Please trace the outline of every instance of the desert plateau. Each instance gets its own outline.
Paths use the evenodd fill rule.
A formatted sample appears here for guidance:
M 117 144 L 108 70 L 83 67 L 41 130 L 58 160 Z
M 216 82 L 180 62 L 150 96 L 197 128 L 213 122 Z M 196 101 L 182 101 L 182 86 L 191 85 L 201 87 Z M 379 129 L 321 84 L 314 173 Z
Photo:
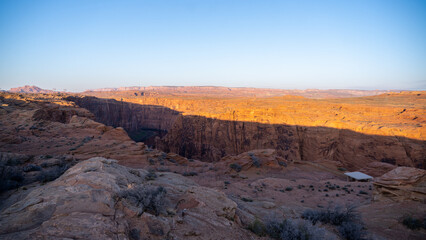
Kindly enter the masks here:
M 306 234 L 315 239 L 424 239 L 426 229 L 408 228 L 406 221 L 424 224 L 426 187 L 425 117 L 426 96 L 424 91 L 389 92 L 366 96 L 367 92 L 358 93 L 323 91 L 305 97 L 301 94 L 276 96 L 267 89 L 228 89 L 236 92 L 234 97 L 218 88 L 217 94 L 204 94 L 205 87 L 159 87 L 133 90 L 94 90 L 77 94 L 63 93 L 40 93 L 6 92 L 0 93 L 1 209 L 0 239 L 258 239 L 265 239 L 294 234 Z M 358 171 L 374 177 L 373 181 L 361 182 L 348 180 L 344 173 Z

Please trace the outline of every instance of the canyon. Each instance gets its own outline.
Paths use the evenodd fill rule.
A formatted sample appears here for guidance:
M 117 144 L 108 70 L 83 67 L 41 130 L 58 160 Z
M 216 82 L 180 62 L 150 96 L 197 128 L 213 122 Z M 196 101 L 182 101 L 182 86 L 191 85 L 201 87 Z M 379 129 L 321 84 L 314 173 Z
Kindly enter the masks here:
M 265 239 L 269 233 L 265 230 L 272 219 L 286 219 L 315 233 L 322 239 L 345 239 L 341 227 L 323 222 L 312 224 L 306 214 L 310 210 L 355 209 L 360 220 L 352 223 L 366 239 L 424 239 L 426 229 L 408 229 L 403 223 L 407 216 L 420 220 L 426 216 L 424 205 L 426 198 L 426 136 L 425 131 L 426 101 L 425 92 L 379 92 L 379 96 L 371 92 L 342 91 L 309 91 L 298 95 L 284 95 L 279 91 L 233 88 L 229 90 L 211 87 L 162 87 L 114 90 L 88 91 L 79 94 L 63 93 L 0 93 L 0 239 L 56 239 L 61 238 L 128 239 Z M 373 182 L 347 182 L 344 171 L 361 171 L 378 179 Z M 149 203 L 134 201 L 141 194 L 149 196 Z
M 287 161 L 332 161 L 341 167 L 352 169 L 358 169 L 370 162 L 380 161 L 402 166 L 412 166 L 422 168 L 426 167 L 425 146 L 426 133 L 424 129 L 426 97 L 420 92 L 393 93 L 373 97 L 333 99 L 309 99 L 296 96 L 290 96 L 267 98 L 232 98 L 210 97 L 206 99 L 200 96 L 186 95 L 135 96 L 134 92 L 110 92 L 113 98 L 73 97 L 67 98 L 92 112 L 98 122 L 117 127 L 123 127 L 135 141 L 143 141 L 164 151 L 177 153 L 188 158 L 193 158 L 205 161 L 218 161 L 227 154 L 235 155 L 255 149 L 273 148 Z M 107 92 L 100 92 L 99 96 L 104 96 Z

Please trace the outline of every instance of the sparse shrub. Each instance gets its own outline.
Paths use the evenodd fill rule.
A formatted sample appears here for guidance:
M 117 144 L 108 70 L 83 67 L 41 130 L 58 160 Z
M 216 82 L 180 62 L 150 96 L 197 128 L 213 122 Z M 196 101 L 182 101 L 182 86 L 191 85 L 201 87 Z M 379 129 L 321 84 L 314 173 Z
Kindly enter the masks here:
M 192 172 L 185 172 L 181 175 L 186 176 L 196 176 L 199 174 L 196 172 L 190 171 Z
M 425 226 L 426 217 L 424 220 L 422 225 L 422 221 L 419 219 L 414 218 L 410 216 L 405 216 L 402 223 L 403 223 L 403 225 L 410 229 L 415 230 L 417 230 L 423 227 L 424 228 L 426 229 L 426 224 Z
M 289 186 L 290 187 L 286 187 L 285 190 L 286 191 L 292 191 L 293 189 L 293 187 Z
M 148 161 L 150 165 L 154 165 L 155 164 L 155 160 L 151 158 L 149 158 Z
M 340 167 L 339 166 L 338 170 L 344 172 L 348 171 L 347 170 L 346 168 Z
M 145 186 L 140 186 L 133 189 L 130 189 L 120 192 L 119 196 L 125 199 L 137 207 L 141 208 L 142 212 L 148 212 L 157 216 L 164 211 L 166 202 L 165 201 L 165 196 L 167 192 L 163 187 Z
M 170 172 L 171 170 L 169 168 L 161 167 L 156 169 L 158 170 L 156 171 L 161 172 Z
M 258 169 L 261 165 L 260 160 L 253 154 L 255 153 L 249 153 L 250 156 L 254 166 L 256 166 Z
M 301 220 L 293 220 L 287 219 L 282 221 L 275 220 L 271 220 L 267 222 L 266 227 L 266 231 L 269 236 L 274 239 L 291 240 L 310 240 L 323 239 L 324 234 L 324 230 L 314 226 L 308 222 Z
M 231 163 L 233 164 L 230 164 L 230 168 L 236 170 L 234 171 L 239 172 L 243 169 L 242 168 L 239 164 L 235 163 Z
M 360 220 L 353 207 L 350 207 L 343 209 L 341 207 L 337 207 L 332 210 L 329 208 L 325 210 L 306 210 L 302 215 L 303 218 L 311 221 L 314 225 L 318 222 L 321 222 L 325 224 L 331 224 L 337 226 L 337 228 L 342 237 L 349 240 L 358 240 L 363 239 L 366 234 L 363 227 L 362 223 Z
M 150 181 L 150 180 L 154 180 L 158 177 L 157 176 L 154 170 L 150 169 L 145 177 L 145 180 Z
M 226 185 L 229 185 L 231 183 L 228 181 L 224 181 L 225 186 Z
M 287 163 L 286 163 L 282 161 L 278 161 L 278 163 L 280 166 L 287 167 Z
M 348 240 L 360 240 L 364 239 L 365 233 L 361 224 L 354 222 L 343 222 L 338 228 L 338 230 L 342 237 Z
M 263 237 L 264 235 L 265 237 L 267 233 L 265 224 L 263 222 L 256 218 L 248 227 L 248 229 L 257 235 Z
M 140 240 L 140 230 L 135 228 L 133 229 L 131 229 L 129 233 L 129 238 L 132 240 Z
M 383 158 L 382 157 L 381 162 L 388 163 L 394 165 L 396 164 L 396 159 L 392 158 Z
M 130 173 L 138 177 L 141 177 L 141 174 L 138 170 L 134 169 L 130 169 L 129 172 Z
M 360 194 L 368 195 L 368 193 L 362 190 L 360 190 L 359 193 Z
M 247 202 L 253 202 L 253 200 L 252 199 L 243 197 L 244 198 L 241 198 L 242 201 Z
M 358 217 L 355 213 L 353 207 L 349 207 L 345 209 L 343 209 L 340 207 L 336 207 L 335 209 L 331 210 L 330 208 L 323 210 L 307 210 L 303 212 L 302 216 L 303 218 L 311 221 L 314 225 L 318 222 L 321 222 L 326 224 L 329 223 L 333 225 L 340 225 L 344 222 L 350 222 L 355 221 L 359 218 Z

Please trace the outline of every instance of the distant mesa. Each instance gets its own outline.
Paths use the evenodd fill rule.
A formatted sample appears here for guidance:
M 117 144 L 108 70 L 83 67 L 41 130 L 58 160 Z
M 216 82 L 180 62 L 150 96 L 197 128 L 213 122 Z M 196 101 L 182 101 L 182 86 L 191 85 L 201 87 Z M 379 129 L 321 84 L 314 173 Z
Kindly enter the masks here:
M 110 93 L 127 92 L 132 96 L 132 91 L 144 92 L 148 95 L 158 94 L 161 95 L 168 95 L 172 94 L 192 96 L 199 95 L 213 97 L 276 97 L 286 95 L 301 96 L 307 98 L 340 98 L 361 97 L 378 95 L 392 92 L 388 90 L 362 90 L 340 89 L 328 89 L 330 90 L 312 89 L 301 90 L 297 89 L 280 89 L 260 88 L 238 87 L 205 86 L 152 86 L 142 87 L 134 86 L 132 87 L 104 88 L 87 90 L 83 94 L 102 94 L 106 96 Z
M 8 91 L 10 92 L 19 93 L 52 93 L 56 92 L 52 90 L 48 90 L 40 88 L 36 86 L 34 86 L 26 85 L 22 87 L 12 88 Z

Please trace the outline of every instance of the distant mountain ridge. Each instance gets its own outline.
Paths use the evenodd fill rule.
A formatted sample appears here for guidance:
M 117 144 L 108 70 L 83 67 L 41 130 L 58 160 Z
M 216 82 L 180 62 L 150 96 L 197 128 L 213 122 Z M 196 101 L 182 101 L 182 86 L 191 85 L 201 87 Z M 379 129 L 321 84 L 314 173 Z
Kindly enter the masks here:
M 99 93 L 101 92 L 105 94 L 109 92 L 141 91 L 148 93 L 168 94 L 189 95 L 197 95 L 212 96 L 216 97 L 220 96 L 225 97 L 272 97 L 286 95 L 290 95 L 301 96 L 309 98 L 336 98 L 359 97 L 378 95 L 391 92 L 391 90 L 362 90 L 340 89 L 330 89 L 326 90 L 314 89 L 307 89 L 303 90 L 297 89 L 282 89 L 260 88 L 238 87 L 205 86 L 152 86 L 142 87 L 135 86 L 131 87 L 103 88 L 84 91 L 83 94 Z
M 143 92 L 148 94 L 154 94 L 193 95 L 216 97 L 274 97 L 286 95 L 302 96 L 308 98 L 337 98 L 360 97 L 378 95 L 393 92 L 396 90 L 363 90 L 341 89 L 329 89 L 325 90 L 317 89 L 283 89 L 261 88 L 239 87 L 204 86 L 133 86 L 131 87 L 105 88 L 93 89 L 84 91 L 83 94 L 91 95 L 93 94 L 97 95 L 100 94 L 107 95 L 122 92 L 128 92 L 128 94 L 133 95 L 132 91 Z M 21 87 L 11 88 L 8 92 L 21 93 L 54 93 L 58 91 L 43 89 L 36 86 L 26 85 Z M 401 92 L 399 90 L 395 92 Z
M 22 87 L 12 88 L 8 91 L 10 92 L 19 93 L 53 93 L 56 91 L 43 89 L 42 88 L 35 86 L 26 85 Z

